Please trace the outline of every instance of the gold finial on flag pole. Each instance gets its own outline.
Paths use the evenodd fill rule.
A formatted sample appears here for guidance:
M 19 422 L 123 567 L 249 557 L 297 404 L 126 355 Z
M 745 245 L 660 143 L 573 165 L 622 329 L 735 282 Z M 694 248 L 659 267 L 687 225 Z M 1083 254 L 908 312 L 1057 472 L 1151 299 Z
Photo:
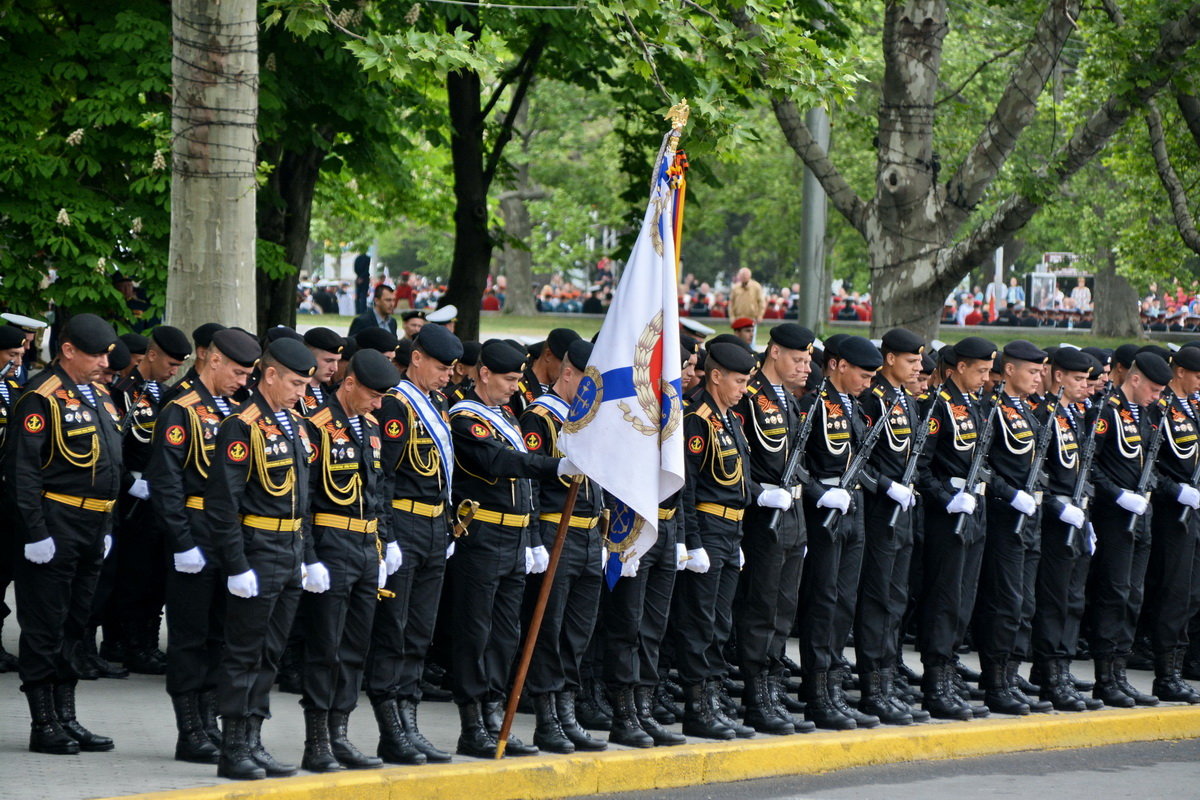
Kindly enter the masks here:
M 678 131 L 682 129 L 687 124 L 690 113 L 690 109 L 686 98 L 679 103 L 671 107 L 669 111 L 664 115 L 664 119 L 669 120 L 673 130 Z

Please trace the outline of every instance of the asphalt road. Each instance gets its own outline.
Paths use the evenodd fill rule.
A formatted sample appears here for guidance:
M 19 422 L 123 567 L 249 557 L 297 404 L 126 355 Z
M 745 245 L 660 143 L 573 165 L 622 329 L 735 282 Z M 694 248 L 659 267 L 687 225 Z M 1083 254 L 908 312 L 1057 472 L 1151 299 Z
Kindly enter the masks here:
M 747 781 L 674 790 L 603 795 L 610 800 L 801 800 L 962 800 L 966 798 L 1044 798 L 1055 800 L 1117 800 L 1121 798 L 1185 800 L 1200 797 L 1200 739 L 1177 742 L 1153 742 L 1075 750 L 1020 753 L 974 759 L 915 763 L 847 770 L 821 775 Z

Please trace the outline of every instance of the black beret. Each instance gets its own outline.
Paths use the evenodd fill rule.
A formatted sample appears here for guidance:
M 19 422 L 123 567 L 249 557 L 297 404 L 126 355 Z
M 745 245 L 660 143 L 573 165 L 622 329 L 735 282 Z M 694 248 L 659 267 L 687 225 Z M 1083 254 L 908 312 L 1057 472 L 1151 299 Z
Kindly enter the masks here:
M 149 341 L 146 337 L 136 333 L 125 333 L 118 337 L 127 349 L 127 352 L 132 355 L 145 355 L 148 349 Z
M 406 338 L 398 341 L 394 354 L 396 365 L 402 368 L 407 368 L 411 363 L 411 357 L 413 349 L 413 344 L 412 340 Z
M 783 323 L 770 328 L 769 337 L 771 341 L 786 349 L 812 351 L 815 335 L 811 330 L 796 323 Z
M 1157 345 L 1150 344 L 1140 347 L 1135 355 L 1135 364 L 1137 355 L 1148 353 L 1156 355 L 1165 362 L 1170 361 L 1171 353 L 1167 348 Z
M 1166 386 L 1172 378 L 1172 372 L 1165 359 L 1153 352 L 1139 352 L 1134 359 L 1134 364 L 1146 377 L 1149 381 L 1155 384 Z
M 859 336 L 848 336 L 838 344 L 839 358 L 859 368 L 873 371 L 879 369 L 883 363 L 883 357 L 879 349 L 866 338 Z
M 997 348 L 993 343 L 981 337 L 971 336 L 963 339 L 953 345 L 955 355 L 957 359 L 986 360 L 995 358 L 997 354 Z
M 299 342 L 304 342 L 304 338 L 291 327 L 283 325 L 276 325 L 266 331 L 266 340 L 268 344 L 283 339 L 290 339 Z
M 753 349 L 746 341 L 734 334 L 730 333 L 724 333 L 716 336 L 708 340 L 705 346 L 710 348 L 715 344 L 734 344 L 742 348 L 748 352 L 753 353 Z
M 261 339 L 255 334 L 245 329 L 238 326 L 233 326 L 229 329 L 238 331 L 246 334 L 252 337 L 255 342 L 259 342 L 261 345 Z
M 356 343 L 360 349 L 372 349 L 384 353 L 390 353 L 395 350 L 398 343 L 396 336 L 386 329 L 379 327 L 369 327 L 359 332 L 355 337 Z
M 1088 354 L 1094 358 L 1103 366 L 1111 365 L 1112 359 L 1112 351 L 1104 348 L 1092 346 L 1082 347 L 1082 351 Z
M 923 354 L 925 350 L 925 342 L 919 335 L 902 328 L 895 328 L 886 332 L 882 338 L 882 349 L 889 352 L 911 354 Z
M 477 341 L 467 341 L 462 343 L 463 349 L 462 355 L 458 358 L 460 363 L 467 366 L 476 366 L 478 361 L 481 348 L 481 344 Z
M 201 325 L 194 329 L 192 336 L 193 343 L 196 348 L 208 348 L 212 343 L 214 335 L 217 331 L 225 330 L 227 326 L 214 322 L 209 322 Z
M 98 355 L 110 352 L 118 340 L 117 334 L 110 324 L 95 314 L 83 313 L 71 317 L 66 324 L 62 338 L 84 353 L 92 355 Z
M 261 347 L 257 340 L 245 331 L 233 329 L 223 329 L 215 332 L 211 337 L 210 346 L 214 347 L 222 354 L 241 366 L 247 368 L 254 367 L 261 355 Z
M 696 340 L 688 336 L 680 334 L 679 339 L 679 343 L 681 360 L 681 364 L 686 364 L 689 359 L 695 354 L 698 346 Z
M 513 339 L 504 339 L 503 342 L 513 348 L 523 353 L 529 353 L 525 345 L 517 340 Z
M 482 365 L 488 368 L 491 372 L 503 374 L 521 372 L 524 368 L 526 357 L 524 350 L 516 348 L 504 341 L 490 340 L 482 345 L 479 358 Z
M 550 331 L 547 336 L 546 343 L 555 357 L 561 359 L 565 358 L 571 343 L 581 339 L 580 335 L 575 331 L 567 328 L 557 328 Z
M 587 341 L 580 339 L 571 343 L 567 352 L 567 360 L 577 369 L 581 371 L 586 369 L 593 350 L 594 345 Z
M 1025 361 L 1037 364 L 1045 364 L 1047 360 L 1046 352 L 1027 340 L 1019 339 L 1008 342 L 1004 347 L 1003 352 L 1005 359 Z
M 1102 377 L 1104 373 L 1104 366 L 1092 356 L 1088 355 L 1091 364 L 1088 377 L 1093 381 Z
M 523 348 L 526 352 L 531 360 L 535 360 L 539 357 L 545 348 L 546 342 L 543 340 L 526 346 Z
M 726 371 L 749 375 L 757 365 L 756 359 L 748 348 L 728 342 L 718 342 L 714 344 L 710 342 L 706 347 L 709 357 L 721 368 Z
M 326 327 L 317 327 L 304 332 L 303 339 L 305 344 L 314 349 L 323 351 L 333 354 L 342 354 L 346 341 L 334 331 Z
M 1053 363 L 1054 361 L 1054 355 L 1061 349 L 1059 345 L 1050 345 L 1043 348 L 1049 358 L 1050 362 Z
M 180 329 L 169 325 L 160 325 L 153 330 L 151 337 L 154 343 L 170 358 L 178 360 L 183 360 L 192 354 L 192 346 L 187 337 Z
M 1115 362 L 1127 368 L 1132 366 L 1134 358 L 1138 351 L 1138 345 L 1132 344 L 1123 344 L 1115 349 L 1113 356 Z
M 957 364 L 959 357 L 953 344 L 945 344 L 938 352 L 938 356 L 945 366 L 953 366 Z
M 401 313 L 401 319 L 406 322 L 412 319 L 416 318 L 425 319 L 425 311 L 421 310 L 406 310 Z
M 393 362 L 380 352 L 370 349 L 359 351 L 352 359 L 349 368 L 357 380 L 368 388 L 378 392 L 385 392 L 398 384 L 400 380 L 400 375 Z
M 1074 372 L 1085 372 L 1090 371 L 1094 358 L 1082 350 L 1072 347 L 1059 347 L 1053 355 L 1053 367 L 1063 370 Z
M 358 346 L 355 341 L 351 339 L 347 339 L 342 351 L 342 361 L 346 362 L 356 354 L 360 348 Z
M 1200 339 L 1193 339 L 1181 345 L 1181 349 L 1192 348 L 1200 348 Z
M 922 356 L 922 361 L 920 371 L 921 374 L 932 374 L 936 368 L 936 361 L 930 353 L 924 353 Z
M 457 336 L 444 326 L 438 325 L 430 325 L 422 328 L 415 338 L 415 345 L 421 352 L 446 365 L 450 365 L 463 356 L 464 346 Z
M 128 347 L 119 337 L 114 346 L 108 353 L 108 368 L 114 371 L 121 371 L 128 367 L 132 362 L 132 355 Z
M 1186 370 L 1193 371 L 1200 371 L 1200 349 L 1194 348 L 1182 348 L 1173 354 L 1170 363 L 1172 367 L 1181 367 Z
M 25 335 L 23 330 L 13 325 L 7 324 L 0 324 L 0 350 L 5 350 L 23 347 L 25 343 Z
M 300 340 L 285 336 L 269 343 L 267 350 L 271 357 L 283 367 L 303 377 L 310 377 L 314 374 L 316 367 L 316 362 L 311 352 Z
M 840 345 L 850 335 L 842 333 L 837 333 L 824 340 L 824 350 L 826 364 L 830 358 L 840 358 L 840 353 L 839 349 Z

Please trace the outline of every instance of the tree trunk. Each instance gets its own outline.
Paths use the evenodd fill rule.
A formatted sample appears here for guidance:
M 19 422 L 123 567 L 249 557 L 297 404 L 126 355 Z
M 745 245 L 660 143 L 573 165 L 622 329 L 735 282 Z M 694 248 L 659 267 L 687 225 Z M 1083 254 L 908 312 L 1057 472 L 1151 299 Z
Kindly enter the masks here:
M 285 274 L 269 274 L 261 270 L 257 272 L 258 308 L 261 333 L 276 325 L 295 326 L 297 312 L 296 277 L 308 253 L 313 198 L 326 150 L 313 144 L 301 152 L 284 151 L 274 159 L 275 167 L 267 184 L 259 199 L 258 210 L 258 238 L 283 246 L 285 262 L 293 268 Z M 320 134 L 328 141 L 333 135 L 321 130 Z
M 1095 255 L 1098 268 L 1095 281 L 1093 333 L 1097 336 L 1126 339 L 1136 339 L 1144 337 L 1140 322 L 1138 296 L 1131 284 L 1117 272 L 1116 255 L 1111 248 L 1101 245 Z
M 531 135 L 526 129 L 528 114 L 527 99 L 516 111 L 514 126 L 520 136 L 522 159 L 514 167 L 513 190 L 499 195 L 500 212 L 504 221 L 505 235 L 503 250 L 503 261 L 508 285 L 504 308 L 505 314 L 532 315 L 537 311 L 533 293 L 532 256 L 529 246 L 532 226 L 526 203 L 530 200 L 543 198 L 547 194 L 533 186 L 529 175 L 528 152 Z
M 255 0 L 227 0 L 217 4 L 204 0 L 173 0 L 173 94 L 171 216 L 166 321 L 187 331 L 207 321 L 256 329 L 255 282 L 256 129 L 258 100 L 258 27 Z

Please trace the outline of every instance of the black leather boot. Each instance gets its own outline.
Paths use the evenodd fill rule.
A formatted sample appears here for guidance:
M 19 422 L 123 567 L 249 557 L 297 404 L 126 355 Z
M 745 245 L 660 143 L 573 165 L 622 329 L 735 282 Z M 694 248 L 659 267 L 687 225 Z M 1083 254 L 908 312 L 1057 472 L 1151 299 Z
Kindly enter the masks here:
M 790 735 L 795 733 L 795 729 L 788 716 L 780 716 L 774 697 L 774 693 L 769 673 L 766 669 L 758 672 L 747 674 L 743 700 L 746 708 L 743 720 L 746 725 L 761 733 L 776 735 Z
M 452 756 L 448 753 L 439 749 L 430 742 L 419 729 L 417 715 L 417 701 L 402 699 L 397 701 L 399 716 L 404 731 L 412 745 L 423 754 L 429 763 L 445 763 L 451 761 Z
M 1117 655 L 1113 662 L 1113 673 L 1115 682 L 1121 691 L 1133 699 L 1136 705 L 1145 706 L 1155 706 L 1159 703 L 1159 699 L 1152 695 L 1148 695 L 1137 689 L 1129 683 L 1126 672 L 1126 655 Z
M 861 698 L 857 708 L 860 712 L 877 718 L 882 724 L 899 725 L 913 725 L 913 717 L 893 704 L 885 686 L 885 676 L 882 670 L 872 670 L 860 673 L 860 688 Z
M 675 724 L 681 720 L 683 715 L 683 710 L 668 693 L 664 685 L 660 682 L 653 690 L 652 711 L 655 719 L 662 725 L 670 725 Z
M 1048 659 L 1034 664 L 1034 673 L 1038 677 L 1041 690 L 1039 694 L 1041 700 L 1050 702 L 1053 709 L 1066 712 L 1079 712 L 1084 711 L 1086 707 L 1084 703 L 1073 691 L 1069 686 L 1062 668 L 1062 662 L 1057 659 Z
M 906 694 L 899 691 L 896 684 L 896 673 L 895 668 L 885 668 L 880 670 L 884 695 L 892 706 L 900 713 L 909 715 L 914 723 L 928 722 L 931 718 L 930 713 L 922 709 L 912 707 Z
M 685 688 L 685 705 L 683 721 L 683 733 L 687 736 L 719 740 L 729 740 L 735 738 L 734 730 L 717 719 L 709 700 L 705 684 L 702 682 Z
M 147 621 L 131 623 L 126 633 L 123 665 L 131 672 L 140 674 L 163 675 L 166 671 L 166 662 L 165 655 L 157 646 L 159 638 L 159 620 L 156 615 L 152 624 Z
M 834 706 L 830 693 L 830 673 L 826 671 L 806 673 L 803 685 L 806 693 L 805 718 L 818 728 L 830 730 L 852 730 L 858 728 L 855 720 Z
M 491 736 L 498 741 L 503 722 L 504 712 L 504 704 L 499 701 L 488 701 L 483 704 L 483 713 L 485 724 Z M 515 756 L 527 756 L 539 754 L 538 748 L 533 745 L 528 745 L 510 732 L 505 749 L 505 754 Z
M 1100 700 L 1107 706 L 1122 708 L 1133 708 L 1135 703 L 1132 697 L 1123 692 L 1116 682 L 1115 675 L 1115 657 L 1111 655 L 1096 655 L 1094 659 L 1095 669 L 1095 683 L 1093 691 L 1094 698 Z
M 266 750 L 261 738 L 261 728 L 264 721 L 262 716 L 252 715 L 247 718 L 247 744 L 251 757 L 255 763 L 262 767 L 269 777 L 288 777 L 298 772 L 298 766 L 279 761 Z
M 647 686 L 635 686 L 634 691 L 634 700 L 638 721 L 643 731 L 649 735 L 656 746 L 672 746 L 685 743 L 687 739 L 683 735 L 666 729 L 656 718 L 653 714 L 652 708 L 655 689 Z
M 369 769 L 381 767 L 383 763 L 382 759 L 364 754 L 348 739 L 348 730 L 349 712 L 331 711 L 329 715 L 329 724 L 331 748 L 336 759 L 349 769 Z
M 217 764 L 220 751 L 209 739 L 204 729 L 200 709 L 199 692 L 189 692 L 172 697 L 176 720 L 178 734 L 174 757 L 178 762 Z
M 372 704 L 380 735 L 380 739 L 377 749 L 377 754 L 384 762 L 393 764 L 420 765 L 426 763 L 427 759 L 410 738 L 402 722 L 397 701 L 393 698 L 372 700 Z M 495 744 L 493 740 L 491 747 L 494 756 Z M 462 745 L 460 738 L 460 754 Z
M 332 752 L 328 712 L 314 709 L 304 709 L 305 739 L 301 767 L 307 771 L 321 773 L 344 771 L 347 767 L 339 761 Z
M 64 730 L 56 714 L 53 693 L 54 687 L 48 684 L 21 687 L 26 695 L 31 717 L 31 727 L 29 749 L 33 752 L 48 754 L 77 754 L 81 751 L 78 741 Z
M 1172 702 L 1185 702 L 1191 704 L 1200 703 L 1200 694 L 1182 679 L 1182 650 L 1172 650 L 1155 655 L 1155 677 L 1152 690 L 1154 695 L 1163 701 Z
M 981 661 L 982 675 L 980 686 L 985 692 L 984 703 L 993 712 L 1018 716 L 1029 715 L 1030 707 L 1013 696 L 1007 677 L 1006 666 L 1003 661 L 989 659 Z
M 82 646 L 82 654 L 98 678 L 115 679 L 127 678 L 130 673 L 128 669 L 113 664 L 99 654 L 96 644 L 96 636 L 97 630 L 95 626 L 89 626 L 85 631 Z M 217 735 L 217 742 L 213 742 L 215 747 L 219 742 L 219 729 Z
M 566 754 L 575 753 L 575 748 L 573 744 L 563 731 L 557 715 L 554 693 L 547 693 L 532 697 L 536 722 L 533 743 L 541 750 L 553 753 Z
M 799 683 L 792 682 L 788 676 L 786 669 L 778 667 L 768 673 L 770 696 L 776 715 L 792 724 L 795 733 L 810 733 L 816 731 L 816 726 L 802 717 L 804 705 L 790 697 L 786 686 L 795 683 L 797 690 L 801 688 Z
M 76 719 L 75 696 L 76 687 L 74 683 L 62 683 L 54 685 L 53 692 L 55 710 L 61 727 L 69 736 L 77 741 L 81 752 L 106 752 L 114 749 L 114 743 L 111 738 L 93 733 L 80 724 Z
M 202 722 L 202 727 L 209 739 L 219 750 L 222 742 L 222 734 L 218 720 L 216 690 L 206 690 L 199 693 L 199 710 Z
M 844 683 L 850 672 L 846 666 L 829 671 L 829 697 L 834 707 L 844 715 L 854 720 L 857 728 L 869 729 L 880 726 L 880 719 L 876 715 L 864 713 L 850 706 L 845 694 Z
M 581 726 L 591 730 L 610 730 L 612 722 L 612 711 L 603 700 L 599 685 L 591 679 L 584 681 L 582 691 L 576 696 L 576 717 Z
M 267 778 L 267 772 L 253 760 L 248 747 L 248 720 L 244 717 L 224 717 L 222 721 L 222 743 L 218 766 L 218 776 L 233 780 L 253 780 Z
M 957 696 L 971 711 L 974 718 L 983 718 L 989 715 L 990 711 L 986 705 L 972 705 L 972 699 L 983 699 L 983 691 L 975 687 L 968 686 L 963 674 L 981 674 L 967 669 L 960 664 L 948 670 L 947 675 L 951 692 Z
M 609 742 L 635 748 L 649 748 L 655 746 L 655 740 L 641 727 L 634 696 L 634 687 L 630 685 L 614 685 L 609 687 L 610 703 L 613 709 L 613 719 Z
M 923 697 L 923 708 L 935 718 L 953 720 L 969 720 L 975 718 L 971 708 L 954 691 L 950 674 L 954 668 L 949 663 L 925 664 L 922 681 Z
M 721 682 L 717 680 L 705 682 L 705 692 L 715 717 L 720 723 L 733 730 L 736 738 L 753 739 L 756 734 L 753 728 L 742 724 L 734 715 L 726 710 L 732 704 L 736 710 L 737 704 L 722 689 Z
M 483 719 L 481 705 L 477 702 L 459 704 L 461 731 L 457 746 L 457 754 L 487 759 L 494 759 L 498 744 L 496 740 L 488 731 Z
M 563 731 L 567 737 L 574 745 L 577 751 L 601 751 L 607 749 L 607 742 L 592 738 L 587 731 L 579 722 L 576 716 L 577 702 L 577 692 L 573 690 L 565 690 L 554 695 L 555 700 L 557 716 Z
M 1030 693 L 1037 695 L 1040 691 L 1040 686 L 1036 686 L 1029 681 L 1022 678 L 1019 671 L 1020 662 L 1010 657 L 1005 666 L 1005 674 L 1010 692 L 1015 699 L 1029 707 L 1031 712 L 1040 713 L 1047 713 L 1053 709 L 1051 702 L 1033 698 Z

